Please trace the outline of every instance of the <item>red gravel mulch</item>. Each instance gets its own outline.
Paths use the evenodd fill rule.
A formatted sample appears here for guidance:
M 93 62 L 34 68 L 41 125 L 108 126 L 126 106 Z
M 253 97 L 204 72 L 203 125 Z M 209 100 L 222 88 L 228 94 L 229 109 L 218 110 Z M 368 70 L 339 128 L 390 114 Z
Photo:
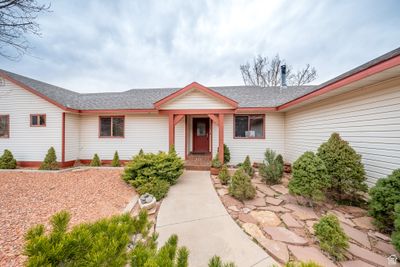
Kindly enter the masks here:
M 0 266 L 22 266 L 26 258 L 22 255 L 24 243 L 24 235 L 29 228 L 39 223 L 45 224 L 48 228 L 49 218 L 55 213 L 62 210 L 68 210 L 71 215 L 71 226 L 83 222 L 89 222 L 101 218 L 121 213 L 135 193 L 134 189 L 125 183 L 120 177 L 122 170 L 92 169 L 59 173 L 21 172 L 0 172 Z

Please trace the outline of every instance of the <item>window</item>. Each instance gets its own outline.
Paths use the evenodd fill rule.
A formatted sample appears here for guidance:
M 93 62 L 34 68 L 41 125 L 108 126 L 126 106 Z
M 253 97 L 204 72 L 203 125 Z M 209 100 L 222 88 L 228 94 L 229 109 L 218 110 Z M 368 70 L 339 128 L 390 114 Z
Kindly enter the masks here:
M 0 138 L 9 138 L 9 115 L 0 115 Z
M 124 136 L 124 117 L 100 117 L 100 124 L 99 129 L 100 127 L 100 132 L 99 136 L 102 137 L 116 137 L 123 138 Z
M 252 139 L 250 138 L 258 139 L 265 138 L 264 133 L 264 115 L 235 115 L 234 120 L 235 134 L 234 138 L 247 138 Z
M 46 115 L 44 114 L 31 114 L 30 117 L 30 126 L 33 127 L 45 127 L 46 125 Z

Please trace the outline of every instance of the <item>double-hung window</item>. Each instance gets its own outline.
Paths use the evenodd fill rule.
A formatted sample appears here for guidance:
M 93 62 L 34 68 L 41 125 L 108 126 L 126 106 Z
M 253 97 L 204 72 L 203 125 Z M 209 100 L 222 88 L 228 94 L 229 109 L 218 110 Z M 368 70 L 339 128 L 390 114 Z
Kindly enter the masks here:
M 0 115 L 0 138 L 9 138 L 9 130 L 10 126 L 9 115 Z
M 124 136 L 124 117 L 122 116 L 103 116 L 99 118 L 99 124 L 100 122 L 99 129 L 99 136 L 102 137 L 110 137 L 123 138 Z
M 235 115 L 234 118 L 234 136 L 235 138 L 254 139 L 260 139 L 265 138 L 265 133 L 264 129 L 265 121 L 264 123 L 265 117 L 265 116 L 261 114 L 262 115 Z

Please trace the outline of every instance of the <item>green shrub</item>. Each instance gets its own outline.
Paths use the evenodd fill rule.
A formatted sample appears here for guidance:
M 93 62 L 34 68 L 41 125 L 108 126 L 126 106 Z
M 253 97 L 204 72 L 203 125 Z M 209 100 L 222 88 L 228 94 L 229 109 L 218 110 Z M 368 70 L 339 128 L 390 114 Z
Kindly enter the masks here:
M 374 187 L 370 189 L 369 213 L 374 219 L 375 225 L 381 230 L 385 232 L 389 232 L 393 231 L 393 226 L 395 218 L 394 214 L 395 212 L 394 208 L 397 203 L 400 203 L 400 169 L 398 169 L 393 171 L 390 175 L 385 178 L 379 179 Z
M 184 166 L 181 158 L 179 158 L 175 152 L 171 151 L 170 153 L 160 152 L 158 154 L 148 153 L 139 154 L 133 157 L 132 161 L 127 164 L 125 168 L 124 172 L 122 176 L 124 180 L 128 182 L 137 188 L 142 185 L 146 183 L 151 179 L 158 179 L 166 181 L 170 183 L 171 185 L 176 183 L 177 179 L 182 175 Z
M 234 174 L 231 179 L 231 182 L 229 186 L 229 193 L 234 197 L 240 200 L 251 199 L 255 197 L 256 193 L 256 191 L 253 185 L 252 185 L 250 177 L 247 174 L 242 168 L 239 168 Z
M 119 158 L 118 151 L 115 151 L 114 156 L 112 162 L 112 167 L 120 167 L 121 165 Z
M 209 260 L 208 267 L 234 267 L 236 266 L 233 262 L 223 263 L 220 257 L 215 255 Z
M 322 160 L 312 152 L 306 152 L 296 160 L 293 165 L 293 177 L 290 181 L 288 186 L 291 194 L 300 195 L 315 201 L 323 200 L 325 196 L 324 192 L 329 188 L 330 184 L 329 176 L 328 176 L 326 168 Z
M 219 153 L 217 153 L 214 158 L 213 158 L 211 163 L 211 167 L 215 168 L 219 168 L 217 169 L 221 168 L 222 164 L 219 159 L 218 154 Z
M 394 226 L 395 230 L 392 235 L 392 243 L 396 249 L 396 250 L 400 252 L 400 204 L 396 204 L 395 209 L 395 217 Z
M 35 226 L 28 231 L 25 237 L 26 241 L 24 252 L 28 257 L 26 266 L 124 266 L 127 262 L 127 246 L 130 241 L 131 235 L 140 233 L 146 235 L 152 224 L 148 222 L 146 212 L 141 212 L 138 217 L 133 218 L 128 214 L 121 215 L 99 220 L 93 223 L 85 223 L 75 226 L 67 232 L 70 216 L 66 211 L 55 214 L 51 220 L 52 229 L 47 235 L 45 232 L 45 225 L 39 225 Z
M 345 251 L 349 246 L 348 242 L 348 238 L 341 227 L 338 218 L 334 215 L 330 214 L 322 217 L 313 227 L 315 231 L 315 234 L 319 241 L 321 249 L 329 253 L 333 257 L 337 260 L 343 260 Z
M 306 262 L 295 262 L 291 261 L 293 262 L 288 262 L 283 266 L 286 267 L 324 267 L 314 262 L 310 261 L 305 263 Z
M 157 200 L 157 201 L 160 200 L 166 196 L 169 190 L 170 186 L 169 182 L 164 180 L 156 179 L 152 178 L 148 182 L 141 185 L 136 189 L 139 194 L 141 195 L 147 193 L 148 193 L 154 196 Z
M 0 169 L 15 169 L 17 165 L 17 163 L 13 156 L 13 155 L 10 150 L 5 149 L 3 154 L 0 158 Z
M 176 235 L 172 235 L 162 247 L 157 251 L 157 234 L 155 234 L 150 237 L 145 236 L 144 240 L 139 241 L 134 248 L 131 253 L 131 267 L 159 267 L 163 266 L 174 267 L 188 267 L 188 260 L 189 252 L 186 247 L 178 248 L 178 238 Z
M 281 155 L 276 155 L 276 154 L 273 150 L 267 149 L 265 153 L 265 157 L 264 162 L 260 165 L 259 172 L 263 180 L 264 181 L 268 184 L 276 184 L 281 182 L 281 179 L 283 175 L 284 167 L 283 163 L 283 159 Z
M 101 162 L 99 157 L 97 153 L 95 154 L 94 155 L 94 156 L 90 164 L 90 166 L 94 167 L 98 167 L 101 166 Z
M 223 165 L 223 166 L 219 173 L 218 177 L 221 182 L 221 184 L 226 185 L 228 184 L 231 178 L 229 174 L 228 169 L 226 165 Z
M 225 143 L 224 145 L 224 164 L 226 164 L 230 162 L 231 158 L 230 150 L 229 148 Z
M 59 169 L 59 165 L 57 162 L 56 153 L 54 148 L 52 147 L 51 146 L 47 153 L 44 160 L 40 166 L 39 169 L 42 170 L 57 170 Z
M 349 145 L 349 143 L 343 140 L 338 133 L 333 133 L 327 142 L 324 143 L 319 147 L 317 155 L 323 160 L 331 179 L 332 183 L 330 190 L 334 199 L 339 200 L 360 200 L 360 192 L 366 192 L 368 188 L 365 182 L 365 173 L 363 164 L 361 162 L 361 155 L 357 154 L 355 150 Z
M 243 167 L 243 170 L 247 173 L 250 178 L 252 178 L 254 174 L 254 170 L 251 164 L 250 157 L 247 155 L 245 159 L 245 160 L 241 166 L 242 169 Z

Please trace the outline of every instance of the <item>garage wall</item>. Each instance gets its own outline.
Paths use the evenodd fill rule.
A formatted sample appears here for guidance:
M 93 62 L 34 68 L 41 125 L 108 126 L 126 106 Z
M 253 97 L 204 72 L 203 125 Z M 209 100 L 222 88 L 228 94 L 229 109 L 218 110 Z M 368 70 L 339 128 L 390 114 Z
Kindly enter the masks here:
M 400 166 L 400 80 L 397 79 L 330 98 L 286 113 L 285 120 L 285 159 L 293 162 L 305 151 L 310 150 L 315 152 L 321 143 L 327 140 L 332 132 L 338 132 L 362 156 L 369 185 L 373 185 L 378 179 L 387 175 Z

